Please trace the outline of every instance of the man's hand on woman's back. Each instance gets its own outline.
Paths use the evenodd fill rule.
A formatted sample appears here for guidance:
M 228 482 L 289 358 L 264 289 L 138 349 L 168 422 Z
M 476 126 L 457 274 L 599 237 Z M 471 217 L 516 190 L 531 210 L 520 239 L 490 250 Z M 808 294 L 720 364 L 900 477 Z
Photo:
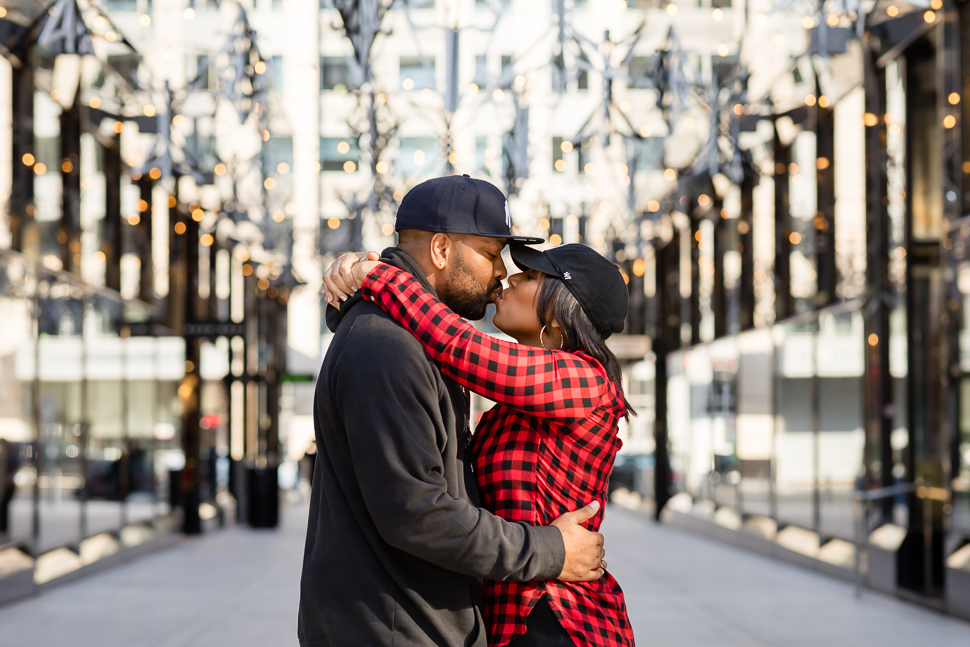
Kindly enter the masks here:
M 606 567 L 603 534 L 584 529 L 581 524 L 593 517 L 599 510 L 599 503 L 595 501 L 578 510 L 564 514 L 550 524 L 557 527 L 562 534 L 566 555 L 562 572 L 557 579 L 564 581 L 594 581 L 603 576 Z

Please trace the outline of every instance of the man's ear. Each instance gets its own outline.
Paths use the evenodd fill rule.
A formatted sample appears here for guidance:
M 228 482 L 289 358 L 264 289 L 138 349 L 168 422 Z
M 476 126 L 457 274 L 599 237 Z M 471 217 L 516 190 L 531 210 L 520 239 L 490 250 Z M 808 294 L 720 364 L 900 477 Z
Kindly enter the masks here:
M 454 241 L 448 234 L 442 233 L 437 233 L 431 238 L 430 245 L 430 249 L 432 264 L 436 270 L 443 270 L 454 250 Z

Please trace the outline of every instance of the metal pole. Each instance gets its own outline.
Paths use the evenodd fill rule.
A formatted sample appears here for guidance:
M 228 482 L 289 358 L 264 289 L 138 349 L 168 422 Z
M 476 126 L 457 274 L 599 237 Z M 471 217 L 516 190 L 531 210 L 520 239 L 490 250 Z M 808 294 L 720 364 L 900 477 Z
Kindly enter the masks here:
M 729 329 L 724 276 L 724 255 L 727 250 L 727 221 L 720 217 L 722 201 L 714 195 L 714 211 L 716 215 L 713 221 L 713 262 L 714 272 L 712 294 L 712 301 L 714 320 L 714 338 L 720 338 L 727 334 Z
M 120 479 L 120 492 L 121 502 L 120 518 L 122 527 L 128 524 L 128 497 L 131 487 L 130 479 L 131 465 L 130 431 L 129 429 L 130 419 L 128 383 L 128 361 L 129 357 L 128 346 L 129 331 L 126 326 L 122 328 L 120 339 L 122 346 L 121 404 L 122 410 L 122 468 L 119 473 Z
M 33 267 L 36 279 L 34 283 L 33 310 L 34 369 L 32 384 L 32 413 L 34 432 L 34 436 L 32 448 L 32 460 L 35 473 L 32 494 L 32 514 L 31 553 L 35 556 L 39 555 L 40 543 L 41 522 L 40 511 L 40 478 L 45 462 L 42 455 L 43 449 L 42 398 L 42 390 L 40 378 L 40 323 L 41 309 L 37 286 L 40 278 L 37 264 Z
M 81 133 L 80 112 L 80 92 L 77 91 L 72 106 L 62 111 L 60 118 L 61 159 L 59 163 L 63 186 L 62 201 L 62 213 L 58 241 L 60 245 L 61 257 L 64 269 L 80 276 L 81 264 L 80 179 L 80 137 Z
M 13 251 L 28 253 L 30 260 L 36 262 L 39 258 L 39 239 L 34 222 L 34 174 L 32 166 L 26 163 L 35 157 L 34 132 L 34 69 L 32 63 L 32 54 L 28 52 L 24 56 L 19 66 L 12 66 L 12 122 L 14 126 L 12 134 L 12 180 L 9 216 Z
M 80 441 L 82 461 L 82 470 L 85 483 L 82 493 L 80 504 L 79 535 L 82 540 L 87 537 L 89 528 L 88 519 L 88 505 L 90 494 L 87 482 L 88 476 L 88 457 L 90 437 L 88 378 L 88 363 L 89 359 L 86 328 L 85 323 L 92 308 L 91 298 L 90 294 L 85 294 L 82 307 L 81 336 L 81 396 Z
M 736 225 L 741 247 L 741 273 L 739 281 L 740 300 L 739 315 L 740 330 L 747 330 L 754 327 L 754 309 L 755 305 L 754 292 L 753 213 L 753 194 L 757 176 L 752 172 L 746 172 L 741 185 L 741 213 Z
M 812 332 L 812 361 L 811 392 L 813 447 L 813 493 L 812 497 L 813 519 L 813 530 L 821 537 L 820 482 L 819 470 L 820 466 L 820 387 L 818 371 L 818 350 L 819 322 L 817 318 L 814 323 L 815 328 Z
M 854 564 L 855 586 L 855 596 L 857 599 L 861 598 L 863 586 L 861 562 L 861 555 L 863 542 L 865 539 L 865 513 L 864 511 L 866 504 L 861 492 L 856 492 L 855 501 L 855 514 L 856 518 L 855 531 L 855 549 Z
M 154 282 L 154 268 L 152 251 L 153 183 L 147 175 L 138 178 L 137 182 L 140 192 L 140 210 L 138 222 L 135 226 L 134 247 L 140 263 L 139 298 L 143 302 L 151 304 L 155 303 Z
M 658 242 L 655 253 L 656 261 L 656 296 L 658 308 L 654 346 L 655 362 L 655 421 L 654 428 L 655 450 L 654 487 L 655 507 L 655 518 L 659 520 L 663 509 L 671 495 L 672 479 L 669 456 L 669 434 L 667 412 L 667 356 L 669 349 L 680 346 L 679 285 L 679 233 L 674 233 L 674 237 L 665 246 Z
M 776 123 L 774 127 L 773 150 L 775 166 L 774 172 L 775 253 L 774 263 L 775 273 L 774 279 L 775 293 L 775 322 L 782 321 L 794 314 L 794 305 L 791 293 L 791 281 L 790 266 L 791 244 L 789 237 L 791 233 L 791 227 L 789 213 L 789 167 L 791 160 L 791 147 L 782 145 Z
M 815 303 L 816 307 L 822 307 L 836 301 L 837 274 L 835 240 L 835 155 L 834 110 L 830 107 L 823 107 L 818 102 L 809 110 L 815 125 L 816 142 L 816 179 L 817 211 L 814 222 L 816 245 L 817 282 Z M 822 97 L 820 85 L 816 74 L 816 95 Z
M 123 250 L 122 239 L 121 200 L 120 188 L 122 168 L 120 144 L 120 134 L 116 134 L 112 139 L 112 144 L 102 146 L 103 158 L 103 168 L 105 183 L 105 215 L 102 223 L 101 250 L 105 255 L 105 287 L 119 292 L 121 288 L 120 269 L 120 261 Z

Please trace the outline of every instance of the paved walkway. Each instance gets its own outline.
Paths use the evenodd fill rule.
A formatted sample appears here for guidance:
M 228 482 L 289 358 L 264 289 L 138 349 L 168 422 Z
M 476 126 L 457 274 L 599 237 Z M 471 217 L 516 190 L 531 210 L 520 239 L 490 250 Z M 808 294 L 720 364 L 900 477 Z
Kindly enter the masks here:
M 891 598 L 868 592 L 857 601 L 849 584 L 653 523 L 637 513 L 611 506 L 606 529 L 609 565 L 625 589 L 638 644 L 642 647 L 852 646 L 909 647 L 924 643 L 940 647 L 970 646 L 970 625 Z M 278 532 L 232 529 L 184 541 L 176 547 L 0 609 L 0 644 L 4 647 L 272 647 L 294 645 L 299 574 L 303 549 L 305 508 L 286 509 L 284 527 Z

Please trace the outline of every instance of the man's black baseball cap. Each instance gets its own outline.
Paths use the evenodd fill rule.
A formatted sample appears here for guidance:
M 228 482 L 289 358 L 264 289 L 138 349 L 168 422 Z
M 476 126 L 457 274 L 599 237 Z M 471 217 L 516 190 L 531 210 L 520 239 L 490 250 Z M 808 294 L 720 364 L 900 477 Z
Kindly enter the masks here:
M 513 234 L 508 203 L 503 193 L 495 186 L 485 181 L 471 178 L 467 175 L 457 175 L 430 179 L 414 187 L 404 197 L 396 215 L 395 226 L 396 231 L 411 229 L 439 233 L 463 234 L 506 239 L 509 243 L 536 244 L 544 242 L 542 238 L 519 236 Z
M 517 244 L 510 246 L 512 260 L 522 270 L 532 269 L 561 279 L 579 303 L 595 327 L 605 339 L 622 329 L 628 310 L 629 298 L 627 286 L 617 266 L 587 246 L 580 244 L 566 244 L 543 251 Z

